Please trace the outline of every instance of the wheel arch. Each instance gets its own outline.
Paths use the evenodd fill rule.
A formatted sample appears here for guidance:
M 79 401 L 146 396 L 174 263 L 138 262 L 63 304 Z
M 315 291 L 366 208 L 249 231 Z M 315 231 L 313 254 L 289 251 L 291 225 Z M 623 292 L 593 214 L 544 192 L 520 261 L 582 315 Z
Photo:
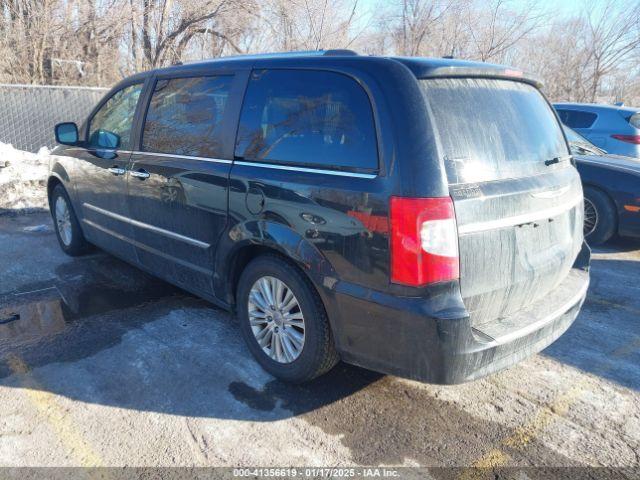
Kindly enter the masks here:
M 64 187 L 73 202 L 72 193 L 69 188 L 70 182 L 70 178 L 65 168 L 59 163 L 55 163 L 52 169 L 49 174 L 47 181 L 47 198 L 50 199 L 52 192 L 56 185 L 60 184 Z
M 621 207 L 619 203 L 616 199 L 614 195 L 608 190 L 601 185 L 589 182 L 585 182 L 583 185 L 583 195 L 585 189 L 588 188 L 595 190 L 601 193 L 610 201 L 613 206 L 616 213 L 616 219 L 615 217 L 616 224 L 618 223 L 619 211 Z
M 614 198 L 612 194 L 604 187 L 602 185 L 591 182 L 583 182 L 583 191 L 585 188 L 589 188 L 600 191 L 600 192 L 605 194 L 612 203 L 612 204 L 617 205 L 617 203 Z
M 50 203 L 52 193 L 53 193 L 54 188 L 58 185 L 62 185 L 64 188 L 64 184 L 63 182 L 58 176 L 54 175 L 50 175 L 47 181 L 47 197 Z
M 325 299 L 322 287 L 336 278 L 336 274 L 326 257 L 311 243 L 289 227 L 280 223 L 262 220 L 257 220 L 235 225 L 225 237 L 225 241 L 221 242 L 216 261 L 217 281 L 215 285 L 217 296 L 221 298 L 235 310 L 235 299 L 239 278 L 245 267 L 255 258 L 264 254 L 270 254 L 278 256 L 301 271 L 314 287 L 325 304 Z

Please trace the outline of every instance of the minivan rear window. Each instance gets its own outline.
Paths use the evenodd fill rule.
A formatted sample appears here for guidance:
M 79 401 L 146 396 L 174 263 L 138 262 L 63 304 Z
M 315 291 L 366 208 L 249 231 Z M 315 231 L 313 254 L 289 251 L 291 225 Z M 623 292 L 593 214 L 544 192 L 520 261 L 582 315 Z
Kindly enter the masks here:
M 534 175 L 558 168 L 558 164 L 547 166 L 544 161 L 555 158 L 568 156 L 569 152 L 559 124 L 551 108 L 536 88 L 523 82 L 497 79 L 455 78 L 423 79 L 420 83 L 438 135 L 448 177 L 449 184 L 490 181 Z
M 571 110 L 556 108 L 556 110 L 562 122 L 571 128 L 591 128 L 597 119 L 597 114 L 594 113 L 576 110 Z

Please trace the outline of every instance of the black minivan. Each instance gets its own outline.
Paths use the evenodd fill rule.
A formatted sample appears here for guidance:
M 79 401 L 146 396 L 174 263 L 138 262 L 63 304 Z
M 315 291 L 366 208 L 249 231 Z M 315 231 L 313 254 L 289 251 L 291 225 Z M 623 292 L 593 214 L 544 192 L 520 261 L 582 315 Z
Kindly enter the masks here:
M 111 89 L 80 128 L 71 122 L 57 125 L 48 186 L 51 210 L 61 248 L 70 255 L 82 254 L 90 243 L 236 314 L 248 348 L 263 367 L 277 378 L 294 382 L 307 381 L 331 369 L 338 360 L 421 381 L 450 384 L 471 380 L 502 369 L 549 345 L 571 325 L 584 301 L 589 281 L 590 252 L 583 240 L 583 200 L 581 184 L 558 119 L 533 78 L 501 66 L 455 60 L 361 56 L 349 51 L 315 52 L 235 57 L 171 67 L 133 75 Z

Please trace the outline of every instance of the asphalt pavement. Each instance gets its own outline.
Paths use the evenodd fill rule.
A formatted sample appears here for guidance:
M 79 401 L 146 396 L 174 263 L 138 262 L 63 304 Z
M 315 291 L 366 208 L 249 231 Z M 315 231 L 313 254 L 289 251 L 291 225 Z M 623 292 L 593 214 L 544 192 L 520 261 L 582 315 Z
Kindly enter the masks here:
M 74 260 L 60 252 L 47 213 L 0 217 L 0 403 L 0 466 L 348 466 L 373 465 L 438 466 L 640 466 L 640 242 L 618 240 L 593 252 L 591 287 L 583 309 L 571 330 L 544 351 L 507 370 L 477 382 L 447 387 L 422 384 L 343 365 L 305 387 L 285 385 L 262 371 L 246 350 L 232 316 L 99 250 Z

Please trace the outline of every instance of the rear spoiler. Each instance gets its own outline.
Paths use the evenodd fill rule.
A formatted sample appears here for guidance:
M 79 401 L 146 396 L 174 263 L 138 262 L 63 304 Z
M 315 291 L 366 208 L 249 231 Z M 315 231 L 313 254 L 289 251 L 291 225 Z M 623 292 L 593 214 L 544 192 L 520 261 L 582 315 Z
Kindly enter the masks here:
M 530 84 L 540 89 L 543 87 L 542 81 L 534 76 L 517 69 L 506 67 L 493 68 L 493 66 L 480 68 L 475 67 L 457 66 L 440 66 L 432 68 L 426 69 L 426 71 L 418 75 L 420 79 L 453 77 L 490 78 L 521 81 Z
M 402 63 L 410 69 L 418 79 L 453 77 L 492 78 L 521 81 L 532 85 L 540 89 L 543 85 L 540 79 L 519 69 L 508 66 L 474 61 L 449 59 L 449 58 L 392 57 L 387 57 Z

